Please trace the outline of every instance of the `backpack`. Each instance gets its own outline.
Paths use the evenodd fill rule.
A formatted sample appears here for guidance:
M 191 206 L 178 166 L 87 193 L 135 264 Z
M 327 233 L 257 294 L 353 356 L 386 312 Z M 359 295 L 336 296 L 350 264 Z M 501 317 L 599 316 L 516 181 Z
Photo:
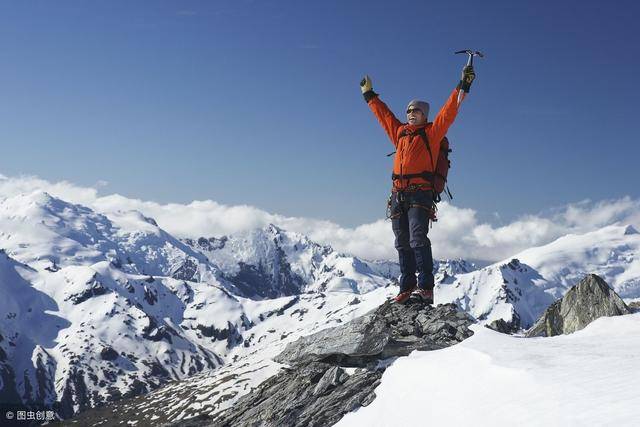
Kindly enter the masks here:
M 440 146 L 440 151 L 438 157 L 433 183 L 434 188 L 437 194 L 438 201 L 441 200 L 440 194 L 445 191 L 451 201 L 453 197 L 447 185 L 447 180 L 448 172 L 451 166 L 451 161 L 449 158 L 449 154 L 452 150 L 449 145 L 448 138 L 445 136 L 442 140 Z M 425 139 L 427 146 L 428 148 L 428 141 Z

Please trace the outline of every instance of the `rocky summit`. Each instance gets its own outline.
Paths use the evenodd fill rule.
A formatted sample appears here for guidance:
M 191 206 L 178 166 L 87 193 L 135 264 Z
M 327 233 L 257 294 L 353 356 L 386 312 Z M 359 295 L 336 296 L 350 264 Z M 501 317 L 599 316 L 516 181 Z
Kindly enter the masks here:
M 599 275 L 589 274 L 567 292 L 564 297 L 552 304 L 526 334 L 527 337 L 550 336 L 573 333 L 583 328 L 597 318 L 605 316 L 614 316 L 631 313 L 630 309 Z
M 405 306 L 387 302 L 374 310 L 348 323 L 304 337 L 289 345 L 274 360 L 291 366 L 266 381 L 241 399 L 230 409 L 214 418 L 182 421 L 179 425 L 202 426 L 291 426 L 296 425 L 325 426 L 334 424 L 347 413 L 367 405 L 375 399 L 375 390 L 385 369 L 395 357 L 407 355 L 414 350 L 437 350 L 457 343 L 472 335 L 469 326 L 475 321 L 451 303 L 434 307 L 411 299 Z
M 434 308 L 419 301 L 410 300 L 410 304 L 402 305 L 387 302 L 371 312 L 344 325 L 324 330 L 312 335 L 304 337 L 286 347 L 284 351 L 275 358 L 278 363 L 297 364 L 308 361 L 326 362 L 342 366 L 363 367 L 387 358 L 407 355 L 414 350 L 433 350 L 443 348 L 461 341 L 472 334 L 466 327 L 473 322 L 469 315 L 458 310 L 454 304 L 440 305 Z

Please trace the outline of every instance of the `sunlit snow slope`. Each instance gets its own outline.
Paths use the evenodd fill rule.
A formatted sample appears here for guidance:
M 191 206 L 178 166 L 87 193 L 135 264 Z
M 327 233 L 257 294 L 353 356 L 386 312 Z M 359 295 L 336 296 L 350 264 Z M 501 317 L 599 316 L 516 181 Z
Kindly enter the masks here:
M 436 425 L 459 426 L 626 426 L 637 425 L 637 409 L 640 405 L 640 313 L 622 316 L 601 318 L 574 334 L 545 338 L 522 338 L 499 333 L 480 326 L 474 326 L 474 335 L 461 343 L 443 350 L 413 353 L 407 357 L 399 359 L 385 371 L 372 404 L 347 415 L 335 426 L 413 426 Z M 401 406 L 412 410 L 399 410 L 398 402 L 402 402 Z

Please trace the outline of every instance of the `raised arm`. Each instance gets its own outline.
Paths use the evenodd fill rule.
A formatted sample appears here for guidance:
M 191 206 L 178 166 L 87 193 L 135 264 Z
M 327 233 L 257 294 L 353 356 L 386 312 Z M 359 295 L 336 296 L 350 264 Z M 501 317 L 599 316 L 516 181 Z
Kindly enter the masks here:
M 446 134 L 449 128 L 453 123 L 457 115 L 459 107 L 458 98 L 461 89 L 457 86 L 453 91 L 434 119 L 431 127 L 428 133 L 429 140 L 439 144 L 439 143 Z
M 364 98 L 368 105 L 384 129 L 390 139 L 396 147 L 398 143 L 397 134 L 398 128 L 403 125 L 395 116 L 384 102 L 380 100 L 378 94 L 373 91 L 370 77 L 366 75 L 360 84 Z
M 449 128 L 453 123 L 457 115 L 460 104 L 465 98 L 470 89 L 471 84 L 475 78 L 475 73 L 472 66 L 467 66 L 463 69 L 460 82 L 451 94 L 441 109 L 436 116 L 434 120 L 428 136 L 430 140 L 438 144 L 446 134 Z

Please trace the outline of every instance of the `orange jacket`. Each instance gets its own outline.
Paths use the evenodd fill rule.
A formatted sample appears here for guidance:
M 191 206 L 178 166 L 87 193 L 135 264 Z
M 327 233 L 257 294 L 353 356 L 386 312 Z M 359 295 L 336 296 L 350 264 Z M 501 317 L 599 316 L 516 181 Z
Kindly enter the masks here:
M 399 121 L 383 101 L 377 96 L 372 97 L 367 103 L 397 149 L 394 158 L 393 175 L 399 175 L 418 174 L 424 172 L 434 172 L 440 149 L 440 144 L 457 115 L 459 106 L 457 98 L 460 89 L 456 88 L 452 93 L 433 121 L 421 126 L 410 125 Z M 430 186 L 430 182 L 421 177 L 405 179 L 394 179 L 393 184 L 394 191 L 405 189 L 411 184 L 418 184 Z M 424 126 L 433 158 L 431 158 L 425 144 L 420 136 L 414 132 Z

